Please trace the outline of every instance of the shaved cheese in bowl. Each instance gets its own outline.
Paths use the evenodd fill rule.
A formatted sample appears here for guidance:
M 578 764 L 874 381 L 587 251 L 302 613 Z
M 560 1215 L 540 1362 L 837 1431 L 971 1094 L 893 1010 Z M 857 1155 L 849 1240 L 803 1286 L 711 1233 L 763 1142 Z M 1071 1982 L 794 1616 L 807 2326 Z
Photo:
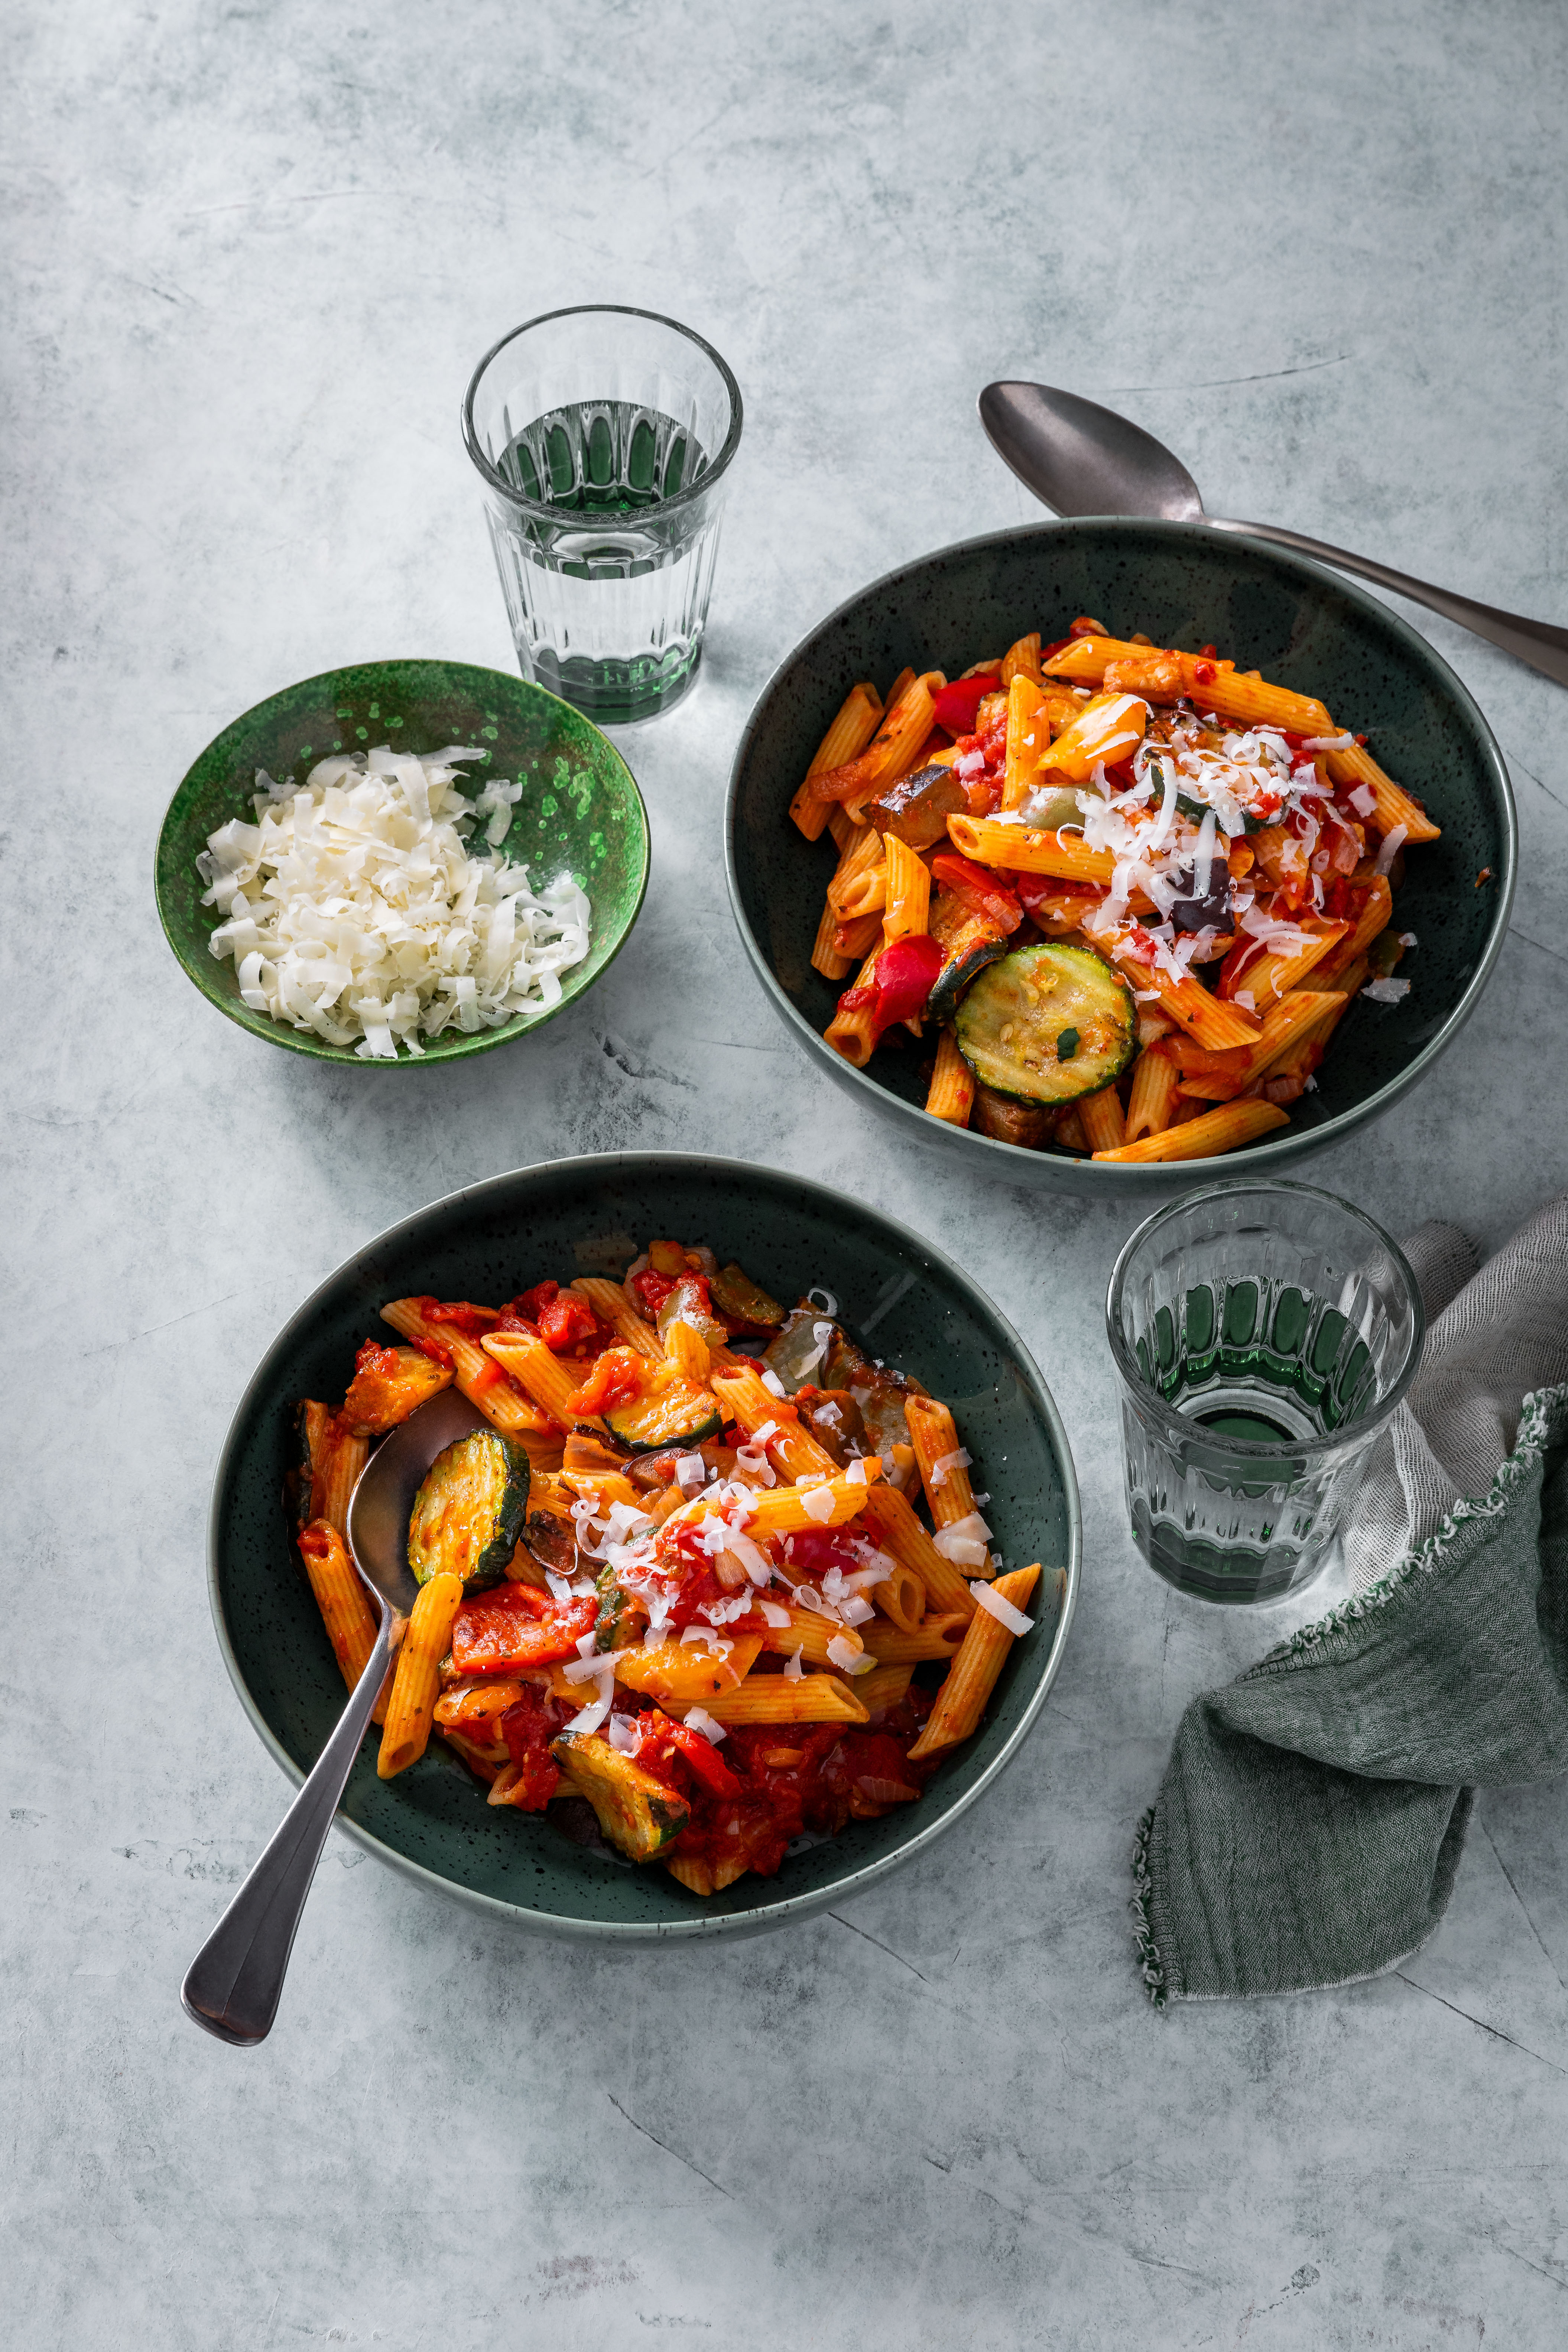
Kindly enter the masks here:
M 212 834 L 195 863 L 223 919 L 209 940 L 213 956 L 234 959 L 246 1004 L 368 1058 L 395 1059 L 449 1028 L 469 1034 L 551 1010 L 561 999 L 560 973 L 584 961 L 589 952 L 591 912 L 587 897 L 568 875 L 536 891 L 524 866 L 509 865 L 499 848 L 522 786 L 492 780 L 471 800 L 459 788 L 459 762 L 486 755 L 457 745 L 422 759 L 384 747 L 318 761 L 300 789 L 258 772 L 254 824 L 237 818 Z M 482 821 L 489 854 L 473 856 L 468 836 Z

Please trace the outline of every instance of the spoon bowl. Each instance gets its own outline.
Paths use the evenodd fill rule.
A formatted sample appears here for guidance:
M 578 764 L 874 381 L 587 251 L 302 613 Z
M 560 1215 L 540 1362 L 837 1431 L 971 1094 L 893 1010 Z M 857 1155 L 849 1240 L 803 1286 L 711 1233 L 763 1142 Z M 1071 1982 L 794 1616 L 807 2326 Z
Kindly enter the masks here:
M 1321 560 L 1415 601 L 1507 650 L 1558 684 L 1568 685 L 1568 630 L 1486 605 L 1324 542 L 1271 525 L 1230 520 L 1206 514 L 1195 482 L 1178 458 L 1144 430 L 1102 405 L 1061 389 L 1025 381 L 997 381 L 984 388 L 977 402 L 983 427 L 1005 463 L 1046 505 L 1066 519 L 1107 516 L 1200 523 L 1219 531 L 1241 533 Z
M 239 2046 L 263 2041 L 274 2021 L 295 1935 L 326 1837 L 417 1590 L 407 1559 L 407 1531 L 416 1493 L 428 1467 L 444 1447 L 484 1423 L 479 1411 L 453 1388 L 426 1402 L 381 1443 L 357 1480 L 347 1513 L 347 1543 L 353 1565 L 379 1606 L 379 1629 L 371 1654 L 335 1728 L 285 1818 L 187 1972 L 180 1995 L 186 2015 L 216 2037 Z

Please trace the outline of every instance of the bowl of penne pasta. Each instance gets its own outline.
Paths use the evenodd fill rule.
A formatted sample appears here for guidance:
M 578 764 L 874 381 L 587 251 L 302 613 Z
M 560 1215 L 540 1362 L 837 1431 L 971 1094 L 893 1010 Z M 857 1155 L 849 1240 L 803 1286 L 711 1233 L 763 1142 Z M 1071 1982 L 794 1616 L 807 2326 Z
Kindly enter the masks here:
M 1364 590 L 1302 558 L 1204 526 L 1107 518 L 1034 526 L 969 541 L 905 565 L 840 606 L 788 656 L 758 700 L 734 761 L 727 814 L 727 875 L 740 936 L 774 1008 L 811 1058 L 910 1137 L 1008 1180 L 1079 1192 L 1161 1191 L 1216 1157 L 1278 1169 L 1384 1111 L 1429 1070 L 1475 1006 L 1505 937 L 1516 868 L 1516 826 L 1507 768 L 1468 690 L 1424 639 Z
M 346 1548 L 350 1497 L 376 1445 L 437 1398 L 440 1437 L 408 1517 L 412 1603 L 398 1653 L 341 1808 L 346 1832 L 379 1858 L 494 1916 L 555 1936 L 629 1939 L 755 1932 L 820 1909 L 913 1858 L 962 1817 L 1018 1752 L 1058 1670 L 1078 1591 L 1080 1513 L 1069 1449 L 1051 1395 L 1012 1328 L 955 1264 L 883 1214 L 803 1178 L 707 1157 L 649 1153 L 570 1160 L 502 1175 L 427 1207 L 372 1242 L 300 1308 L 257 1370 L 237 1414 L 216 1475 L 208 1542 L 212 1609 L 226 1662 L 251 1724 L 291 1780 L 310 1769 L 372 1649 L 376 1620 Z

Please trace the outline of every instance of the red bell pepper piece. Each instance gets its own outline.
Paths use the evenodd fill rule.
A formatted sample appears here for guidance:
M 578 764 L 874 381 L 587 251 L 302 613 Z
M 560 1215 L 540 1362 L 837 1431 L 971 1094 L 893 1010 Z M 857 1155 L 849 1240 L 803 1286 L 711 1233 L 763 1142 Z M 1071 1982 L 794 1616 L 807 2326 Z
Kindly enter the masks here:
M 656 1320 L 658 1310 L 676 1286 L 674 1278 L 658 1273 L 650 1267 L 631 1277 L 627 1286 L 646 1319 L 651 1322 Z
M 559 1601 L 531 1586 L 507 1583 L 462 1602 L 453 1624 L 451 1654 L 454 1667 L 461 1676 L 521 1671 L 568 1659 L 575 1654 L 577 1641 L 595 1625 L 598 1603 L 594 1597 Z
M 840 1000 L 841 1008 L 852 1012 L 874 1003 L 874 1027 L 879 1037 L 892 1024 L 915 1017 L 922 1010 L 942 968 L 941 946 L 927 934 L 910 934 L 889 944 L 879 954 L 868 985 L 847 990 Z
M 940 689 L 932 698 L 933 716 L 937 724 L 956 737 L 973 731 L 979 705 L 984 697 L 1001 690 L 1002 680 L 999 673 L 986 673 L 956 680 Z
M 708 1792 L 719 1796 L 738 1796 L 742 1785 L 708 1739 L 684 1723 L 672 1722 L 662 1727 L 664 1738 L 683 1756 L 694 1777 Z
M 1023 908 L 1017 895 L 1000 882 L 991 870 L 957 854 L 941 853 L 931 860 L 932 880 L 945 886 L 971 909 L 993 923 L 1005 935 L 1010 935 L 1023 921 Z

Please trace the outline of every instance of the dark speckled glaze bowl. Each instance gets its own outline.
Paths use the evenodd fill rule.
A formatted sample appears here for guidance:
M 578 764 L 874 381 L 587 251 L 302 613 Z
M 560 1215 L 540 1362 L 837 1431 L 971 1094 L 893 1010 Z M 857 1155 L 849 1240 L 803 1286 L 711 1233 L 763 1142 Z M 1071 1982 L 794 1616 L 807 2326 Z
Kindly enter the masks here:
M 281 1496 L 294 1400 L 340 1397 L 384 1300 L 413 1293 L 500 1299 L 563 1271 L 620 1273 L 632 1254 L 660 1234 L 707 1243 L 785 1299 L 820 1283 L 837 1295 L 844 1321 L 879 1356 L 914 1373 L 953 1407 L 1005 1559 L 1044 1563 L 1032 1634 L 1014 1647 L 979 1733 L 939 1769 L 920 1802 L 790 1856 L 774 1880 L 748 1876 L 708 1902 L 693 1896 L 660 1867 L 638 1868 L 573 1844 L 551 1819 L 488 1808 L 481 1786 L 440 1742 L 390 1784 L 376 1779 L 374 1738 L 354 1764 L 339 1819 L 355 1842 L 418 1881 L 508 1922 L 553 1936 L 627 1940 L 759 1932 L 821 1909 L 908 1862 L 953 1824 L 1014 1757 L 1043 1706 L 1064 1651 L 1079 1584 L 1081 1521 L 1070 1450 L 1051 1395 L 1012 1328 L 955 1265 L 912 1233 L 857 1202 L 797 1176 L 696 1156 L 648 1153 L 574 1159 L 510 1172 L 429 1205 L 371 1243 L 305 1302 L 267 1353 L 239 1406 L 217 1469 L 209 1528 L 209 1585 L 218 1640 L 242 1704 L 269 1752 L 296 1784 L 312 1766 L 344 1703 L 343 1685 L 288 1535 Z
M 917 1052 L 882 1051 L 860 1072 L 823 1042 L 838 991 L 811 969 L 811 950 L 836 854 L 828 837 L 807 845 L 788 818 L 788 805 L 828 724 L 855 679 L 872 678 L 883 690 L 905 664 L 957 674 L 1037 627 L 1048 641 L 1086 613 L 1118 633 L 1191 649 L 1207 644 L 1272 681 L 1318 697 L 1431 812 L 1444 837 L 1410 854 L 1395 914 L 1420 943 L 1400 969 L 1414 988 L 1397 1006 L 1358 1000 L 1342 1019 L 1310 1093 L 1290 1107 L 1290 1126 L 1223 1160 L 1226 1170 L 1279 1171 L 1380 1114 L 1431 1068 L 1474 1007 L 1501 949 L 1514 886 L 1517 829 L 1508 773 L 1492 734 L 1465 687 L 1422 637 L 1366 592 L 1312 562 L 1247 539 L 1193 525 L 1109 519 L 1037 525 L 963 542 L 894 571 L 840 606 L 791 653 L 759 698 L 735 757 L 727 810 L 726 855 L 731 904 L 743 944 L 784 1024 L 817 1065 L 916 1140 L 1009 1181 L 1096 1195 L 1165 1192 L 1221 1163 L 1100 1164 L 1000 1142 L 926 1116 Z
M 637 783 L 619 752 L 589 719 L 541 688 L 507 675 L 458 662 L 408 659 L 366 664 L 322 674 L 285 689 L 236 719 L 203 751 L 176 791 L 163 821 L 156 854 L 155 893 L 165 936 L 184 971 L 212 1004 L 255 1035 L 314 1058 L 362 1069 L 416 1068 L 467 1056 L 528 1034 L 590 988 L 627 939 L 644 901 L 649 866 L 648 825 Z M 218 911 L 201 903 L 205 887 L 194 863 L 211 833 L 236 815 L 251 822 L 255 771 L 302 780 L 315 760 L 384 742 L 420 756 L 454 744 L 481 744 L 489 760 L 468 763 L 465 773 L 524 782 L 500 849 L 542 886 L 567 870 L 590 898 L 592 919 L 589 955 L 563 975 L 558 1005 L 471 1034 L 451 1030 L 425 1042 L 422 1057 L 400 1051 L 395 1061 L 360 1055 L 246 1006 L 240 996 L 235 961 L 209 952 Z

